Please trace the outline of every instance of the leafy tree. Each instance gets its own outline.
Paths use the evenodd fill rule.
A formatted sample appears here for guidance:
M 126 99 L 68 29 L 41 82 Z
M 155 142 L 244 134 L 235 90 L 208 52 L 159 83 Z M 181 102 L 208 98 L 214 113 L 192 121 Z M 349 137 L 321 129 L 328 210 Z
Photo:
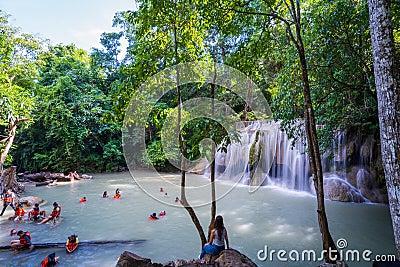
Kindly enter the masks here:
M 295 51 L 297 57 L 292 59 L 294 68 L 292 70 L 293 78 L 300 80 L 299 88 L 299 96 L 301 96 L 303 103 L 302 111 L 304 119 L 304 125 L 307 138 L 307 144 L 311 167 L 314 177 L 314 183 L 317 194 L 318 209 L 317 212 L 319 225 L 322 236 L 324 251 L 337 251 L 329 230 L 324 204 L 323 177 L 321 159 L 316 129 L 316 121 L 314 113 L 314 107 L 311 95 L 311 90 L 309 76 L 309 69 L 307 61 L 305 45 L 303 39 L 303 28 L 302 9 L 299 1 L 290 0 L 277 3 L 273 1 L 241 1 L 226 3 L 218 2 L 219 10 L 226 11 L 229 15 L 233 12 L 239 16 L 243 15 L 254 17 L 260 17 L 264 20 L 264 24 L 269 26 L 274 31 L 284 37 L 290 45 L 286 47 Z M 338 257 L 338 253 L 325 253 L 325 260 L 328 262 L 334 262 Z M 281 30 L 279 32 L 275 31 L 276 27 Z
M 0 135 L 0 173 L 6 161 L 11 162 L 11 158 L 7 157 L 12 146 L 17 132 L 17 129 L 22 123 L 26 125 L 31 118 L 31 113 L 34 107 L 35 89 L 35 79 L 37 76 L 37 69 L 35 63 L 40 47 L 40 41 L 29 35 L 20 33 L 18 29 L 11 27 L 8 23 L 8 16 L 1 12 L 0 15 Z
M 151 1 L 147 2 L 142 2 L 138 12 L 136 13 L 132 24 L 136 26 L 136 38 L 140 38 L 137 42 L 138 46 L 135 47 L 135 51 L 140 53 L 140 59 L 141 63 L 150 63 L 150 71 L 156 70 L 178 64 L 187 60 L 193 60 L 198 59 L 201 53 L 204 35 L 204 28 L 201 24 L 200 18 L 198 13 L 193 11 L 193 5 L 187 3 L 175 1 Z M 183 205 L 188 212 L 198 231 L 202 244 L 206 244 L 206 239 L 200 223 L 193 209 L 187 201 L 185 192 L 186 182 L 186 177 L 185 166 L 181 164 L 181 201 Z M 183 142 L 180 123 L 182 118 L 181 102 L 183 103 L 181 87 L 179 83 L 179 73 L 177 73 L 178 128 L 180 152 L 184 158 L 187 154 Z M 144 51 L 152 51 L 152 53 L 147 53 Z M 153 58 L 151 61 L 149 57 Z
M 37 109 L 33 117 L 34 121 L 29 130 L 25 132 L 22 141 L 24 148 L 20 150 L 18 155 L 21 160 L 21 168 L 38 171 L 45 170 L 68 172 L 72 170 L 86 171 L 105 170 L 110 170 L 115 166 L 120 165 L 122 161 L 122 146 L 118 138 L 120 137 L 118 124 L 107 124 L 101 119 L 107 108 L 111 106 L 110 101 L 97 86 L 99 78 L 91 71 L 90 58 L 85 51 L 78 49 L 72 45 L 51 47 L 47 52 L 42 53 L 39 58 L 41 64 L 37 95 Z

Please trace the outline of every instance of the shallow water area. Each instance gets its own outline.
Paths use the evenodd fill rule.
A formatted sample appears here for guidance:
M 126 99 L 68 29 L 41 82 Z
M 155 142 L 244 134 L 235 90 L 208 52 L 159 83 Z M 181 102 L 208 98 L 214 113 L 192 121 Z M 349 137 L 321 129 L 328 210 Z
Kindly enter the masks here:
M 179 175 L 167 174 L 162 179 L 149 171 L 135 171 L 134 175 L 139 184 L 127 173 L 95 174 L 93 180 L 83 180 L 63 185 L 51 187 L 26 187 L 25 197 L 31 195 L 41 197 L 48 202 L 40 207 L 50 213 L 52 208 L 52 202 L 57 201 L 62 207 L 62 221 L 58 224 L 17 223 L 6 219 L 13 213 L 10 207 L 0 219 L 0 246 L 9 245 L 10 240 L 15 238 L 8 235 L 13 228 L 31 232 L 33 243 L 58 242 L 65 242 L 68 235 L 76 233 L 80 241 L 107 240 L 145 240 L 136 244 L 81 245 L 73 254 L 68 255 L 63 248 L 36 249 L 31 252 L 24 251 L 16 254 L 11 250 L 0 250 L 0 266 L 39 266 L 43 258 L 53 251 L 61 258 L 58 266 L 115 266 L 118 256 L 126 249 L 154 261 L 162 263 L 179 258 L 188 259 L 197 258 L 200 252 L 200 241 L 196 230 L 186 210 L 175 203 L 175 197 L 179 195 Z M 217 213 L 223 215 L 225 224 L 228 230 L 230 245 L 248 256 L 259 266 L 317 266 L 317 262 L 287 261 L 279 261 L 275 254 L 273 259 L 259 260 L 256 254 L 267 246 L 269 253 L 272 249 L 289 251 L 316 250 L 318 257 L 321 250 L 321 240 L 316 218 L 316 199 L 312 195 L 270 187 L 263 187 L 250 194 L 248 186 L 235 186 L 231 181 L 216 181 L 217 194 L 220 198 L 217 203 Z M 348 245 L 342 250 L 371 250 L 374 254 L 395 254 L 393 235 L 388 205 L 344 203 L 326 201 L 329 224 L 334 241 L 344 237 Z M 204 177 L 188 174 L 188 198 L 190 203 L 200 205 L 205 204 L 210 197 L 210 190 Z M 194 208 L 204 229 L 208 228 L 210 209 L 209 204 Z M 148 216 L 154 212 L 158 213 L 164 209 L 167 215 L 155 221 L 149 221 Z M 349 261 L 349 266 L 372 266 L 372 263 Z M 113 194 L 118 187 L 121 191 L 122 199 L 113 199 Z M 108 199 L 101 198 L 103 191 L 107 191 L 109 195 Z M 79 199 L 85 195 L 88 202 L 79 203 Z M 160 187 L 164 188 L 166 192 L 160 192 Z

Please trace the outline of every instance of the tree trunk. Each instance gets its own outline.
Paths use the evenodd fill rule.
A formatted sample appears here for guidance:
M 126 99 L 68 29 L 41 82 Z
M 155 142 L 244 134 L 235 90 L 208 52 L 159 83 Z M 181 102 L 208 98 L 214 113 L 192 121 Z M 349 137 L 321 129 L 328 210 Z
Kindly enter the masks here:
M 4 193 L 6 190 L 10 189 L 14 192 L 17 193 L 22 193 L 24 190 L 24 186 L 20 184 L 16 181 L 16 168 L 17 167 L 13 166 L 6 169 L 0 173 L 0 194 Z
M 10 128 L 10 129 L 6 143 L 6 144 L 2 153 L 1 152 L 0 161 L 0 173 L 3 169 L 3 167 L 8 153 L 13 143 L 16 133 L 17 126 L 17 122 L 15 122 Z
M 317 198 L 317 213 L 319 226 L 322 237 L 323 246 L 325 261 L 328 263 L 336 263 L 337 260 L 340 260 L 340 256 L 330 233 L 325 208 L 325 202 L 323 186 L 323 175 L 321 159 L 318 140 L 314 113 L 309 84 L 307 64 L 301 32 L 300 7 L 298 1 L 296 1 L 296 5 L 293 0 L 290 1 L 293 19 L 295 24 L 296 38 L 292 40 L 294 43 L 298 52 L 301 66 L 301 78 L 303 87 L 304 107 L 304 114 L 308 151 L 310 159 L 310 162 L 314 178 L 314 182 Z
M 370 27 L 372 46 L 372 50 L 374 61 L 374 73 L 378 104 L 378 113 L 380 130 L 382 161 L 385 173 L 388 195 L 394 233 L 395 242 L 398 253 L 400 255 L 400 168 L 400 120 L 399 116 L 400 112 L 399 74 L 397 69 L 394 50 L 393 32 L 390 7 L 390 1 L 386 0 L 368 0 L 370 21 Z
M 207 239 L 208 241 L 211 234 L 211 230 L 213 229 L 216 215 L 216 200 L 215 179 L 215 159 L 216 149 L 214 145 L 215 144 L 212 145 L 211 158 L 212 160 L 210 168 L 211 196 L 211 214 L 210 223 L 208 229 L 208 234 Z M 214 72 L 213 81 L 211 85 L 211 99 L 212 103 L 211 110 L 211 117 L 215 119 L 215 105 L 214 101 L 215 95 L 215 91 L 216 69 L 216 64 L 214 61 Z M 214 129 L 211 125 L 210 132 L 212 133 Z
M 191 207 L 186 198 L 185 185 L 186 187 L 186 170 L 185 172 L 186 167 L 185 165 L 186 153 L 183 142 L 183 138 L 181 134 L 181 127 L 180 127 L 182 115 L 182 102 L 180 80 L 179 71 L 177 70 L 176 76 L 176 80 L 178 100 L 178 118 L 177 129 L 179 141 L 180 152 L 182 156 L 181 165 L 181 203 L 185 208 L 188 212 L 197 230 L 201 240 L 201 249 L 207 241 L 202 227 L 193 208 Z M 177 29 L 175 24 L 174 27 L 174 51 L 176 60 L 175 64 L 179 64 L 178 53 Z

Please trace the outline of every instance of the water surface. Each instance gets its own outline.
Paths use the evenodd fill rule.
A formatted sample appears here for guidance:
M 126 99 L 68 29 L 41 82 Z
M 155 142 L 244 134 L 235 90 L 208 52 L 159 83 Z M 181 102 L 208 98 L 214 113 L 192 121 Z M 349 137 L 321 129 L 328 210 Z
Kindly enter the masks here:
M 179 183 L 179 175 L 168 174 L 162 179 L 147 171 L 136 171 L 134 177 L 140 181 L 140 186 L 134 182 L 129 173 L 95 174 L 93 180 L 81 181 L 54 187 L 26 187 L 26 195 L 40 196 L 48 202 L 40 207 L 50 213 L 54 200 L 63 206 L 62 223 L 41 225 L 30 223 L 19 223 L 11 222 L 6 219 L 11 213 L 11 208 L 0 219 L 0 245 L 8 245 L 11 238 L 7 235 L 12 228 L 30 230 L 34 243 L 55 242 L 65 242 L 69 234 L 76 233 L 80 240 L 146 240 L 138 244 L 118 244 L 83 246 L 70 256 L 62 248 L 48 249 L 37 249 L 31 252 L 22 252 L 15 254 L 10 250 L 0 251 L 0 266 L 38 266 L 44 257 L 54 251 L 60 258 L 60 266 L 115 266 L 118 257 L 125 249 L 140 255 L 162 263 L 179 258 L 190 259 L 198 257 L 200 250 L 200 241 L 196 230 L 185 209 L 175 206 L 174 201 L 179 192 L 175 185 Z M 264 261 L 258 260 L 257 253 L 264 248 L 291 251 L 314 250 L 319 253 L 321 249 L 321 240 L 316 218 L 316 198 L 306 193 L 302 193 L 271 187 L 263 187 L 251 194 L 246 186 L 234 187 L 231 181 L 218 181 L 217 186 L 217 194 L 221 197 L 217 204 L 217 213 L 223 215 L 228 232 L 231 246 L 245 254 L 260 266 L 317 266 L 316 262 L 281 262 L 275 257 L 271 263 L 269 258 Z M 370 250 L 375 254 L 396 254 L 389 211 L 387 205 L 343 203 L 326 201 L 329 224 L 334 240 L 345 238 L 348 246 L 342 250 Z M 188 175 L 188 196 L 191 203 L 204 204 L 210 195 L 206 179 L 200 176 Z M 208 205 L 194 208 L 205 230 L 208 228 L 210 208 Z M 123 192 L 120 200 L 100 198 L 106 189 L 111 196 L 117 187 Z M 167 211 L 166 217 L 156 221 L 148 221 L 149 213 Z M 372 266 L 372 264 L 364 262 L 349 262 L 349 266 Z M 79 203 L 79 199 L 84 196 L 89 200 L 85 203 Z M 160 187 L 164 187 L 169 197 L 160 192 Z M 149 196 L 141 187 L 157 199 Z

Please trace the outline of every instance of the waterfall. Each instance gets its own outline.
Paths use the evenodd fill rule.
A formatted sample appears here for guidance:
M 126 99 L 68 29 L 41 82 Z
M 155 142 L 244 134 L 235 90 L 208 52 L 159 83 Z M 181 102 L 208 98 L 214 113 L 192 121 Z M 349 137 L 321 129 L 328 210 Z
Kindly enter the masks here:
M 279 123 L 262 121 L 258 121 L 251 124 L 239 131 L 240 137 L 240 142 L 234 142 L 227 147 L 227 152 L 218 152 L 216 155 L 216 175 L 217 179 L 231 180 L 238 183 L 257 186 L 262 185 L 272 185 L 295 190 L 309 191 L 309 163 L 304 144 L 300 141 L 295 142 L 292 147 L 293 140 L 288 138 L 287 134 L 281 131 Z
M 253 186 L 276 186 L 288 189 L 315 193 L 312 177 L 309 167 L 309 158 L 304 140 L 291 140 L 286 133 L 281 130 L 279 122 L 255 121 L 237 130 L 240 136 L 239 141 L 233 142 L 226 148 L 226 152 L 216 152 L 216 179 L 234 181 L 232 182 Z M 324 174 L 324 191 L 326 196 L 332 200 L 362 202 L 366 201 L 379 202 L 385 202 L 387 198 L 382 190 L 377 187 L 376 180 L 376 173 L 373 169 L 373 161 L 375 161 L 373 150 L 376 142 L 372 134 L 364 138 L 356 131 L 351 132 L 338 132 L 330 150 L 326 151 L 322 158 L 322 162 Z

